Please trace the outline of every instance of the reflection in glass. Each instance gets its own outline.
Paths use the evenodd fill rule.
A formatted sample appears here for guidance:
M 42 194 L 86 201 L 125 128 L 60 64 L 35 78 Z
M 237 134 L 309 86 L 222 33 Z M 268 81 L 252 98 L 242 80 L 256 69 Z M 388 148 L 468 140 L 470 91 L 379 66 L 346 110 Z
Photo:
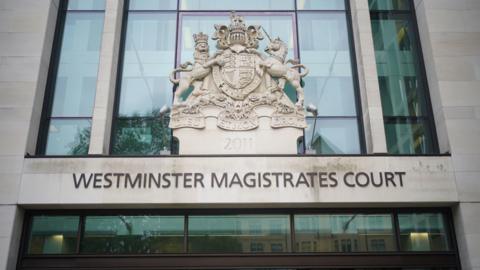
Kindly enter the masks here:
M 405 123 L 385 122 L 385 130 L 387 141 L 388 153 L 401 153 L 416 154 L 431 153 L 433 150 L 431 133 L 429 133 L 429 129 L 426 129 L 426 122 L 419 120 Z
M 244 0 L 240 1 L 236 0 L 220 0 L 222 1 L 214 0 L 180 0 L 180 10 L 224 10 L 228 11 L 235 10 L 292 10 L 294 9 L 294 0 Z
M 105 0 L 68 0 L 68 10 L 104 10 L 105 8 Z
M 67 116 L 79 116 L 90 117 L 92 114 L 98 69 L 101 38 L 103 27 L 103 13 L 69 13 L 66 19 L 56 83 L 55 90 L 52 113 L 52 117 Z
M 300 10 L 345 10 L 345 0 L 320 0 L 322 1 L 314 0 L 297 0 L 297 9 Z
M 176 13 L 140 13 L 130 12 L 128 18 L 125 45 L 124 57 L 118 117 L 114 126 L 112 153 L 116 154 L 139 155 L 158 155 L 163 150 L 170 150 L 171 131 L 167 128 L 168 120 L 158 118 L 159 111 L 162 106 L 171 106 L 173 87 L 168 78 L 170 73 L 174 66 L 175 52 L 175 43 L 176 29 Z M 141 4 L 149 4 L 145 2 Z
M 28 254 L 70 254 L 76 252 L 78 227 L 79 225 L 79 216 L 34 216 L 32 219 L 31 227 L 28 244 Z
M 295 223 L 295 230 L 296 252 L 350 252 L 373 251 L 391 251 L 395 250 L 395 240 L 392 223 L 392 217 L 388 214 L 374 214 L 370 215 L 354 214 L 340 214 L 336 215 L 295 215 L 294 219 Z
M 408 0 L 369 0 L 369 6 L 370 10 L 409 10 L 410 8 L 410 1 Z
M 313 140 L 312 147 L 316 152 L 318 154 L 356 154 L 360 153 L 360 148 L 358 138 L 358 124 L 356 118 L 318 118 L 317 121 L 316 128 Z M 314 118 L 307 118 L 307 122 L 308 126 L 305 130 L 306 147 L 308 148 L 311 142 L 313 125 Z
M 422 74 L 421 57 L 419 50 L 419 41 L 416 34 L 416 25 L 412 14 L 403 12 L 397 13 L 391 12 L 371 12 L 371 21 L 377 67 L 383 114 L 385 118 L 386 139 L 389 153 L 396 154 L 418 154 L 433 153 L 435 149 L 432 129 L 428 123 L 432 120 L 427 109 L 428 98 L 425 79 Z M 385 1 L 370 1 L 371 9 L 408 9 L 408 1 Z
M 318 108 L 320 116 L 356 116 L 356 110 L 353 83 L 351 61 L 346 20 L 345 13 L 300 13 L 298 18 L 299 22 L 299 32 L 300 52 L 302 63 L 309 67 L 310 71 L 309 75 L 305 79 L 305 96 L 306 104 L 312 103 Z
M 405 16 L 399 14 L 399 17 L 379 20 L 372 20 L 372 30 L 374 34 L 374 42 L 382 101 L 382 106 L 384 115 L 389 116 L 421 116 L 426 114 L 425 105 L 425 93 L 423 88 L 419 69 L 418 56 L 413 48 L 412 43 L 416 42 L 410 22 Z
M 128 18 L 122 77 L 119 112 L 119 116 L 152 116 L 152 112 L 158 111 L 165 104 L 170 105 L 172 98 L 172 84 L 169 82 L 168 77 L 174 65 L 175 45 L 175 41 L 173 37 L 175 36 L 176 20 L 175 14 L 153 13 L 131 13 Z
M 88 154 L 88 150 L 90 137 L 91 119 L 51 119 L 49 127 L 47 141 L 45 155 L 84 155 Z
M 319 116 L 312 146 L 317 154 L 353 154 L 360 153 L 360 145 L 354 85 L 352 74 L 352 67 L 346 17 L 345 13 L 322 13 L 298 13 L 298 22 L 301 62 L 311 69 L 309 75 L 304 79 L 305 87 L 305 104 L 312 104 L 317 107 Z M 310 148 L 313 124 L 313 117 L 307 120 L 309 126 L 305 131 L 306 148 Z
M 85 230 L 81 245 L 81 253 L 108 254 L 139 254 L 162 253 L 178 253 L 183 252 L 184 226 L 184 216 L 87 216 L 85 220 Z
M 189 216 L 188 241 L 189 245 L 188 250 L 193 253 L 230 253 L 234 252 L 243 253 L 266 252 L 287 252 L 291 250 L 290 245 L 290 234 L 289 215 L 233 215 L 231 216 Z
M 117 119 L 116 126 L 115 138 L 113 142 L 112 152 L 115 154 L 132 155 L 138 154 L 151 155 L 159 155 L 161 150 L 170 149 L 171 145 L 171 131 L 168 127 L 168 119 L 155 118 L 134 118 L 121 119 Z
M 398 216 L 400 233 L 400 243 L 402 251 L 444 251 L 451 250 L 448 243 L 447 232 L 444 216 L 439 213 L 418 213 L 416 214 L 399 214 Z
M 129 10 L 176 10 L 177 6 L 177 0 L 129 0 Z
M 93 109 L 100 53 L 101 40 L 104 16 L 103 12 L 67 12 L 59 60 L 52 107 L 45 151 L 46 155 L 84 155 L 88 153 L 91 119 Z M 76 5 L 80 8 L 87 8 L 90 4 L 94 7 L 103 1 L 84 2 L 84 3 L 68 2 L 72 5 Z

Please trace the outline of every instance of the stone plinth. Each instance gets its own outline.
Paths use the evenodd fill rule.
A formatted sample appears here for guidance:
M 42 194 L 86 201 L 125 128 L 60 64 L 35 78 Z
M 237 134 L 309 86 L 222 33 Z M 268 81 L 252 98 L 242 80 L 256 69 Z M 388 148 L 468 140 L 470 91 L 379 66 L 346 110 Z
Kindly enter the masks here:
M 202 112 L 205 116 L 205 128 L 201 129 L 187 128 L 181 128 L 173 130 L 173 136 L 177 138 L 179 142 L 179 154 L 184 155 L 205 155 L 258 154 L 297 154 L 297 141 L 303 134 L 303 130 L 298 128 L 291 127 L 271 128 L 271 120 L 272 108 L 264 106 L 255 108 L 255 112 L 258 116 L 258 127 L 252 130 L 234 131 L 222 129 L 217 126 L 217 117 L 219 108 L 212 107 L 205 108 Z

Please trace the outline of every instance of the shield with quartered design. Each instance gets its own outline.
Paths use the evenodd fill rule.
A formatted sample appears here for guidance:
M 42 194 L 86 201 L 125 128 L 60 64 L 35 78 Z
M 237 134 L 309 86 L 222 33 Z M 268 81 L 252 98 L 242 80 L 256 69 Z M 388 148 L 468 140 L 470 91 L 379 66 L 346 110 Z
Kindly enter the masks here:
M 224 66 L 215 66 L 213 69 L 213 74 L 214 80 L 219 88 L 226 94 L 232 98 L 238 100 L 242 100 L 246 98 L 246 96 L 256 89 L 259 85 L 261 81 L 261 77 L 255 72 L 255 63 L 257 55 L 251 53 L 243 52 L 238 53 L 230 51 L 226 51 L 223 56 L 224 58 Z

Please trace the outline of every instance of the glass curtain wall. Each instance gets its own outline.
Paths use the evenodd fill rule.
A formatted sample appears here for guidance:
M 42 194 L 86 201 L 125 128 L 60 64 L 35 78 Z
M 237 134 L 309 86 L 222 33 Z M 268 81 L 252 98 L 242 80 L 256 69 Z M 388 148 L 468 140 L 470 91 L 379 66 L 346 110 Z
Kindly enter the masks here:
M 45 98 L 46 102 L 42 118 L 44 129 L 39 136 L 38 153 L 49 155 L 84 155 L 88 154 L 91 124 L 96 86 L 100 52 L 101 40 L 103 29 L 105 2 L 101 0 L 81 1 L 61 1 L 61 10 L 59 24 L 55 43 L 55 47 L 52 53 L 52 64 Z
M 392 154 L 428 154 L 438 152 L 434 127 L 434 120 L 432 115 L 428 92 L 428 88 L 425 76 L 413 5 L 410 0 L 369 0 L 372 30 L 374 42 L 375 52 L 384 119 L 388 152 Z
M 287 43 L 289 49 L 287 59 L 299 59 L 310 68 L 311 73 L 305 80 L 306 104 L 312 103 L 319 108 L 317 128 L 314 135 L 313 146 L 317 154 L 356 154 L 361 152 L 357 98 L 352 60 L 346 0 L 326 0 L 322 1 L 298 0 L 213 1 L 204 0 L 129 0 L 125 26 L 122 64 L 117 96 L 117 105 L 113 128 L 111 150 L 112 154 L 143 155 L 160 155 L 162 150 L 171 150 L 171 130 L 167 128 L 168 119 L 158 113 L 163 106 L 171 106 L 174 88 L 167 78 L 173 68 L 193 58 L 194 46 L 193 34 L 201 31 L 209 35 L 213 33 L 215 24 L 229 24 L 229 11 L 234 10 L 245 18 L 247 24 L 260 24 L 271 37 L 279 37 Z M 308 119 L 310 128 L 306 130 L 306 141 L 311 142 L 313 118 Z M 295 91 L 287 85 L 286 93 L 296 103 Z M 269 42 L 267 38 L 260 42 L 259 50 L 263 51 Z M 215 42 L 209 38 L 211 53 L 215 50 Z M 186 92 L 184 98 L 190 93 Z

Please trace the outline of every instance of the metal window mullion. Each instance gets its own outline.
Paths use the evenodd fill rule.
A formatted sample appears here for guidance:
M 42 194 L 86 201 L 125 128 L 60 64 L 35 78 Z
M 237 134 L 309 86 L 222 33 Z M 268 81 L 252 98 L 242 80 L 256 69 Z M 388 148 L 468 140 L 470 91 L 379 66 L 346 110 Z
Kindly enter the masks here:
M 76 254 L 80 254 L 81 252 L 81 243 L 84 235 L 85 223 L 86 216 L 84 215 L 80 215 L 79 220 L 79 225 L 77 233 L 77 239 Z
M 186 214 L 184 216 L 184 242 L 183 240 L 184 247 L 183 251 L 184 253 L 188 253 L 188 234 L 189 220 L 189 216 L 190 215 Z

